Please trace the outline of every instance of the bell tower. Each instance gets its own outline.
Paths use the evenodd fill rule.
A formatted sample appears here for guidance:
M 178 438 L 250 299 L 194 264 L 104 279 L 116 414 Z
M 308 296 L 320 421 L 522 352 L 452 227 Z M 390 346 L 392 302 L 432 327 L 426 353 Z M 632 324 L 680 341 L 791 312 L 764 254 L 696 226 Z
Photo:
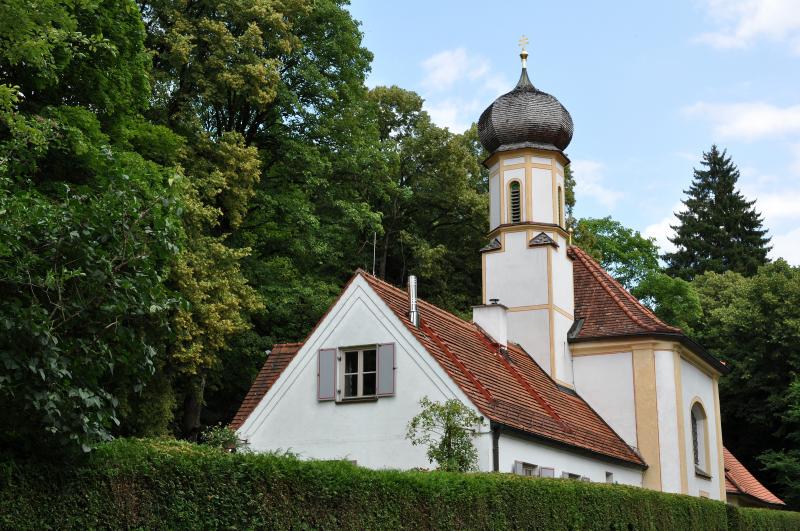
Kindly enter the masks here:
M 480 116 L 478 127 L 480 141 L 491 155 L 483 163 L 489 169 L 490 219 L 489 243 L 481 250 L 483 279 L 483 306 L 475 308 L 475 321 L 482 326 L 482 315 L 498 315 L 496 310 L 488 311 L 490 306 L 499 305 L 505 308 L 504 327 L 508 340 L 520 344 L 558 383 L 573 387 L 572 359 L 567 343 L 567 335 L 573 323 L 574 302 L 572 261 L 566 254 L 570 239 L 565 226 L 565 168 L 569 161 L 564 152 L 572 138 L 573 124 L 569 113 L 556 98 L 539 90 L 532 84 L 527 71 L 527 38 L 520 39 L 522 67 L 520 78 L 514 89 L 496 99 Z

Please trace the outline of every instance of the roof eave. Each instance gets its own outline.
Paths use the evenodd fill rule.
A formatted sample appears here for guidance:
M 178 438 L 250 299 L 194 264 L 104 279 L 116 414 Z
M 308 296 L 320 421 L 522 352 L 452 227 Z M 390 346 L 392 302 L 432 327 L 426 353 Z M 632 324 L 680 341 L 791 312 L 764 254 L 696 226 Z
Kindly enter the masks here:
M 641 470 L 646 470 L 648 467 L 647 463 L 631 461 L 621 458 L 612 456 L 587 448 L 571 444 L 538 434 L 510 426 L 506 424 L 490 419 L 490 428 L 497 429 L 502 432 L 506 432 L 512 435 L 528 439 L 555 447 L 568 450 L 572 452 L 590 456 L 607 462 Z
M 736 491 L 732 491 L 726 490 L 726 495 L 731 496 L 738 496 L 749 500 L 765 508 L 780 510 L 785 509 L 786 507 L 785 503 L 777 503 L 764 500 L 758 497 L 746 492 L 740 490 Z
M 646 332 L 604 336 L 567 338 L 569 343 L 577 343 L 606 340 L 617 340 L 649 338 L 673 341 L 677 342 L 689 349 L 699 357 L 712 369 L 722 375 L 725 375 L 731 372 L 731 368 L 724 364 L 699 344 L 682 333 L 654 332 Z

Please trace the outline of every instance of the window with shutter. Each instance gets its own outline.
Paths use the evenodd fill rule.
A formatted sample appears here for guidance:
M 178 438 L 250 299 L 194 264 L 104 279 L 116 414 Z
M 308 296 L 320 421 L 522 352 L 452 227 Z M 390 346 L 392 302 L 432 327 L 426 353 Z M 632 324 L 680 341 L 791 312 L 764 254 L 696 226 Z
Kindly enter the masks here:
M 317 378 L 318 388 L 318 400 L 323 401 L 336 399 L 336 375 L 337 353 L 337 349 L 320 349 L 318 353 L 318 362 L 317 366 L 318 370 Z
M 390 396 L 395 394 L 395 347 L 393 343 L 378 345 L 377 372 L 377 396 Z
M 554 478 L 555 476 L 555 471 L 553 468 L 545 467 L 540 467 L 539 472 L 539 476 L 545 478 Z
M 510 218 L 511 223 L 517 223 L 521 221 L 521 208 L 520 185 L 518 181 L 514 181 L 509 184 Z

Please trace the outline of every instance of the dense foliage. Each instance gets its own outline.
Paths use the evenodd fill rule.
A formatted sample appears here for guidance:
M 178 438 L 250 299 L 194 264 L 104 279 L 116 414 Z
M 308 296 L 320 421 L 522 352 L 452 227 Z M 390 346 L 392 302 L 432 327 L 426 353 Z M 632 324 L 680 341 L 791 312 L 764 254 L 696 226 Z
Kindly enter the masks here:
M 685 210 L 675 213 L 679 223 L 672 228 L 677 232 L 671 240 L 678 249 L 665 255 L 669 274 L 689 280 L 706 271 L 718 272 L 733 271 L 748 275 L 754 274 L 760 266 L 766 263 L 770 239 L 763 228 L 761 215 L 754 209 L 755 201 L 748 201 L 736 188 L 739 176 L 739 171 L 725 150 L 721 152 L 714 144 L 710 151 L 703 154 L 702 166 L 706 169 L 695 170 L 693 181 L 684 200 Z
M 132 414 L 158 367 L 170 334 L 169 320 L 177 299 L 164 281 L 183 237 L 178 200 L 183 185 L 179 168 L 161 163 L 152 151 L 135 149 L 136 142 L 146 136 L 164 146 L 179 143 L 168 130 L 147 124 L 137 114 L 149 96 L 147 56 L 143 44 L 144 31 L 136 6 L 124 0 L 99 7 L 94 2 L 52 3 L 42 14 L 13 3 L 2 12 L 0 70 L 7 96 L 0 114 L 0 286 L 3 302 L 0 306 L 0 431 L 3 441 L 27 448 L 45 445 L 83 447 L 110 437 L 129 416 L 141 420 L 150 413 L 142 409 Z
M 176 442 L 120 440 L 100 446 L 82 466 L 54 471 L 45 464 L 0 461 L 0 527 L 19 529 L 159 528 L 362 529 L 608 529 L 723 530 L 796 529 L 800 523 L 798 513 L 733 508 L 715 501 L 624 486 L 551 479 L 528 478 L 509 474 L 376 471 L 360 468 L 344 461 L 312 462 L 271 455 L 224 453 L 213 447 Z
M 768 472 L 762 474 L 784 499 L 795 506 L 800 505 L 797 486 L 800 482 L 800 456 L 797 451 L 800 425 L 800 378 L 800 306 L 789 301 L 800 301 L 800 267 L 791 267 L 782 259 L 760 268 L 754 276 L 746 277 L 736 272 L 708 273 L 696 278 L 692 285 L 699 296 L 703 314 L 694 324 L 695 338 L 727 362 L 732 369 L 731 373 L 719 382 L 726 445 L 752 470 L 762 469 L 762 463 L 768 465 Z

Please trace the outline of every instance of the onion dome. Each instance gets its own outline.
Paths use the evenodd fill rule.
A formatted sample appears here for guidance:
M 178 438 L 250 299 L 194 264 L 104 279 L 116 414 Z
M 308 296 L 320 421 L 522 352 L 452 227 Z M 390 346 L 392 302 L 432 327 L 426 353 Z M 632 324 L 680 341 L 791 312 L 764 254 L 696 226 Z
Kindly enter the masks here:
M 481 114 L 478 124 L 478 132 L 481 143 L 489 153 L 529 147 L 541 149 L 563 151 L 570 143 L 573 133 L 573 123 L 569 112 L 556 98 L 535 88 L 528 77 L 526 65 L 527 53 L 523 48 L 521 55 L 523 67 L 519 81 L 513 90 L 499 97 Z

